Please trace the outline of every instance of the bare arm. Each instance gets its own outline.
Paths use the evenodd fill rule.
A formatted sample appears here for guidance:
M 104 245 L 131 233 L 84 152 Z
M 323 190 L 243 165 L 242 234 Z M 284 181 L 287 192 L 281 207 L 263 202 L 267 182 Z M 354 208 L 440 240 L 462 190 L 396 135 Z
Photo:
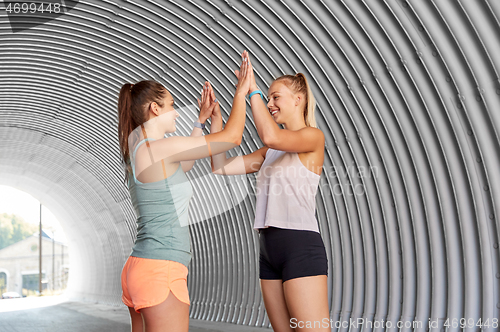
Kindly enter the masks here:
M 142 145 L 137 152 L 136 168 L 142 170 L 159 161 L 164 160 L 169 163 L 174 163 L 182 161 L 191 161 L 208 157 L 214 154 L 218 154 L 226 151 L 240 144 L 244 127 L 246 115 L 246 105 L 245 96 L 249 88 L 249 82 L 247 74 L 246 76 L 248 63 L 246 50 L 242 55 L 243 59 L 240 70 L 237 87 L 233 100 L 233 104 L 229 118 L 225 129 L 219 132 L 203 136 L 192 136 L 188 137 L 178 136 L 174 136 L 154 141 L 150 143 L 150 151 Z
M 309 152 L 316 151 L 319 147 L 324 148 L 325 140 L 324 134 L 320 129 L 312 127 L 306 127 L 296 131 L 284 129 L 280 129 L 272 117 L 259 94 L 256 94 L 251 97 L 251 107 L 259 136 L 264 144 L 272 149 L 289 152 Z
M 269 148 L 265 146 L 247 155 L 232 157 L 226 160 L 225 152 L 220 154 L 224 156 L 224 160 L 222 164 L 220 164 L 220 168 L 212 168 L 213 174 L 226 175 L 233 175 L 248 174 L 253 173 L 259 171 L 263 162 L 264 162 L 266 153 Z
M 214 112 L 212 115 L 211 120 L 211 125 L 210 132 L 212 133 L 216 133 L 222 131 L 223 127 L 223 125 L 222 114 L 221 116 L 219 105 L 216 105 L 214 109 Z M 225 164 L 226 158 L 226 152 L 224 151 L 223 153 L 217 154 L 212 155 L 211 160 L 211 165 L 212 171 L 216 168 L 214 167 L 220 168 L 222 164 L 223 165 Z M 213 91 L 211 91 L 212 96 L 213 98 Z M 215 111 L 218 107 L 218 112 Z
M 198 116 L 197 122 L 204 124 L 211 113 L 207 112 L 210 108 L 210 104 L 214 103 L 208 103 L 207 101 L 211 100 L 209 96 L 213 95 L 213 90 L 212 90 L 209 82 L 206 82 L 202 91 L 200 98 L 198 98 L 198 106 L 200 110 L 199 118 Z M 180 162 L 184 172 L 191 170 L 196 160 L 191 160 L 189 161 L 182 161 Z M 198 127 L 194 127 L 190 136 L 191 137 L 199 137 L 203 135 L 203 130 Z M 216 104 L 219 111 L 220 116 L 220 109 L 218 104 Z M 214 108 L 212 104 L 212 110 Z M 214 98 L 213 97 L 212 102 Z
M 262 141 L 267 146 L 273 149 L 288 152 L 295 152 L 299 153 L 304 152 L 311 152 L 316 151 L 320 148 L 323 149 L 325 144 L 325 138 L 324 134 L 320 129 L 312 127 L 306 127 L 296 131 L 278 128 L 276 123 L 267 110 L 259 94 L 257 94 L 252 97 L 251 105 L 254 116 L 255 123 Z M 270 130 L 270 122 L 277 127 L 277 130 Z
M 227 159 L 226 152 L 212 155 L 211 160 L 212 171 L 214 174 L 227 175 L 232 175 L 247 174 L 257 172 L 260 168 L 265 158 L 265 155 L 268 149 L 266 146 L 250 154 L 243 156 L 237 156 Z M 212 115 L 212 118 L 210 132 L 214 133 L 222 131 L 223 123 L 219 105 L 217 104 L 214 108 Z M 212 100 L 215 100 L 215 94 L 209 85 L 209 93 Z
M 251 98 L 251 107 L 258 134 L 265 146 L 277 150 L 289 152 L 311 152 L 320 149 L 324 149 L 325 139 L 323 132 L 319 128 L 308 127 L 295 131 L 284 129 L 280 129 L 270 113 L 266 105 L 259 94 L 254 94 Z M 250 58 L 249 57 L 250 69 L 250 93 L 258 89 L 256 85 Z M 272 98 L 277 98 L 273 96 Z
M 173 163 L 181 161 L 190 161 L 208 157 L 212 154 L 218 154 L 226 151 L 240 144 L 241 142 L 245 119 L 245 95 L 240 92 L 234 96 L 233 105 L 232 110 L 225 129 L 219 132 L 197 137 L 173 136 L 154 141 L 150 144 L 152 156 L 154 161 L 159 161 L 163 159 L 167 162 Z M 139 147 L 138 154 L 142 151 Z M 149 153 L 144 149 L 144 153 Z
M 268 147 L 264 147 L 248 155 L 242 156 L 237 156 L 227 159 L 225 151 L 219 154 L 214 154 L 211 159 L 212 172 L 215 174 L 224 175 L 232 175 L 247 174 L 257 172 L 264 160 Z M 222 116 L 212 116 L 211 134 L 222 130 Z
M 195 161 L 196 160 L 191 160 L 189 161 L 181 161 L 181 166 L 184 172 L 187 172 L 191 170 L 194 165 Z M 203 130 L 202 129 L 198 127 L 194 127 L 190 136 L 191 137 L 198 137 L 202 136 L 203 132 Z M 197 122 L 204 123 L 205 121 L 207 121 L 200 118 L 198 118 Z

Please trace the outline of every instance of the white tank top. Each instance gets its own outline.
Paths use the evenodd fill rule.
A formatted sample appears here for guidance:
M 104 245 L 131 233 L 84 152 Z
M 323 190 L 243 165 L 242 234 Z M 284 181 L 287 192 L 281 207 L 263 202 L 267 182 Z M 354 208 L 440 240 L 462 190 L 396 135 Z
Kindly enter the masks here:
M 321 176 L 305 168 L 296 152 L 287 152 L 268 148 L 265 159 L 256 177 L 256 208 L 254 230 L 271 226 L 288 229 L 309 230 L 319 232 L 318 223 L 315 214 L 316 203 L 315 198 L 319 182 Z

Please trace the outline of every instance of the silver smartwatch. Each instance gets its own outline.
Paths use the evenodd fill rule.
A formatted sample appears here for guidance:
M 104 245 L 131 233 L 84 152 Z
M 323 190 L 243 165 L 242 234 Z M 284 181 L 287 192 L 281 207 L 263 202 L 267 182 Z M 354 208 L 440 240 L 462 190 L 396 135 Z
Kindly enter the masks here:
M 205 124 L 203 124 L 197 121 L 195 121 L 193 125 L 198 128 L 201 128 L 203 130 L 205 128 Z

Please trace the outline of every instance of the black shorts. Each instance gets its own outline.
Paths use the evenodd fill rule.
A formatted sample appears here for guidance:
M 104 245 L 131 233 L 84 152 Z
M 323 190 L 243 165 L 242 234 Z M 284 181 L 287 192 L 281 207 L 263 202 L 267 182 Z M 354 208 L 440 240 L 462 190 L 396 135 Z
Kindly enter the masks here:
M 280 279 L 284 282 L 290 279 L 308 276 L 323 275 L 327 275 L 328 267 L 328 262 L 325 247 L 320 234 L 314 231 L 288 229 L 273 227 L 259 229 L 260 252 L 259 259 L 260 271 L 259 275 L 260 279 Z

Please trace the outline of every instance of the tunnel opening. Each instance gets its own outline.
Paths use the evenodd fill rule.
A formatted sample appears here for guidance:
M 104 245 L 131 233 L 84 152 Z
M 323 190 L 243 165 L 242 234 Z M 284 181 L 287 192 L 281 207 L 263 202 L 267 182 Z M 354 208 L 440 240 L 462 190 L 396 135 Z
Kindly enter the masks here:
M 49 208 L 43 206 L 36 198 L 25 192 L 9 186 L 0 186 L 0 297 L 9 298 L 48 295 L 56 295 L 64 293 L 67 288 L 70 268 L 69 251 L 66 235 L 59 221 Z M 42 231 L 40 236 L 40 221 Z

